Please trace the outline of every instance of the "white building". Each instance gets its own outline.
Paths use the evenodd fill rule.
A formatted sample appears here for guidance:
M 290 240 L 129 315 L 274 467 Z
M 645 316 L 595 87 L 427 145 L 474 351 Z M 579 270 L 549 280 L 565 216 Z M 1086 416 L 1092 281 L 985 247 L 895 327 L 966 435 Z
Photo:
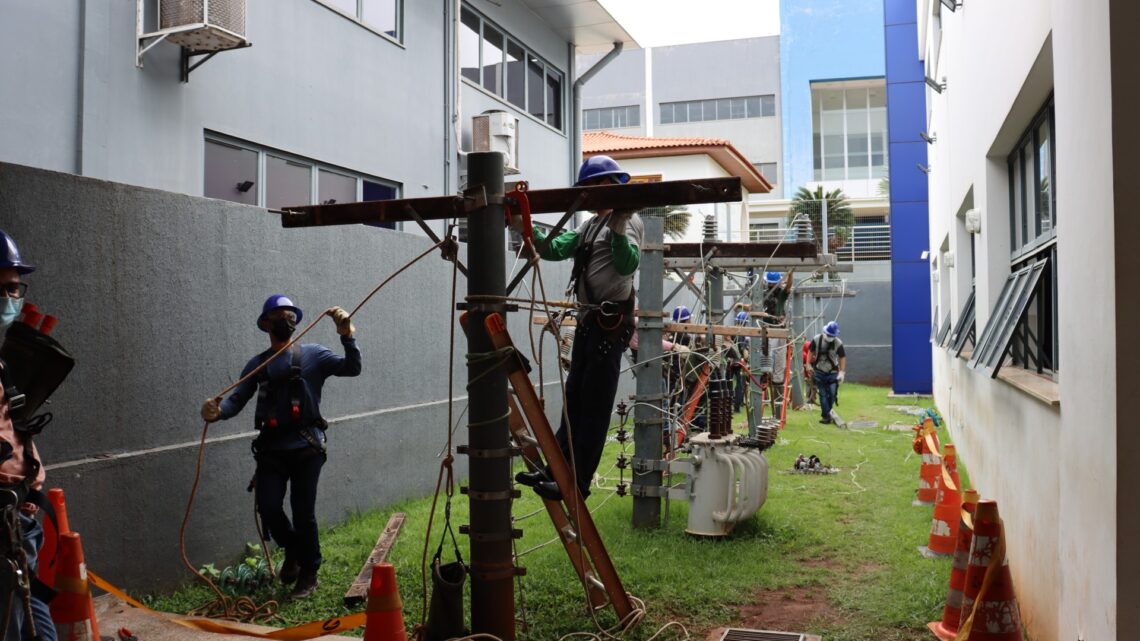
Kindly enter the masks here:
M 1044 641 L 1135 639 L 1140 635 L 1140 556 L 1133 541 L 1140 516 L 1132 474 L 1140 431 L 1128 418 L 1137 377 L 1136 290 L 1129 279 L 1140 273 L 1140 254 L 1135 248 L 1140 222 L 1133 205 L 1140 127 L 1134 115 L 1140 42 L 1134 32 L 1140 16 L 1136 3 L 1122 0 L 970 2 L 918 0 L 919 54 L 926 64 L 928 106 L 931 300 L 938 326 L 933 351 L 935 396 L 972 481 L 983 497 L 997 499 L 1005 525 L 1009 561 L 1028 638 Z

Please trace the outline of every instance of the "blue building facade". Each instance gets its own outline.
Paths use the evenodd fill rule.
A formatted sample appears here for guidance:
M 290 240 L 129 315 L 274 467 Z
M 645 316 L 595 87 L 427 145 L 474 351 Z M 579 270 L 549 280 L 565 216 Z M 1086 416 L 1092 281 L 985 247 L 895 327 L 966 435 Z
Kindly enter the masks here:
M 916 165 L 927 165 L 927 143 L 918 135 L 926 129 L 925 74 L 918 50 L 916 3 L 912 0 L 883 0 L 883 25 L 886 65 L 891 215 L 893 388 L 896 393 L 932 393 L 932 356 L 929 340 L 931 324 L 929 266 L 922 253 L 929 249 L 928 190 L 927 176 Z

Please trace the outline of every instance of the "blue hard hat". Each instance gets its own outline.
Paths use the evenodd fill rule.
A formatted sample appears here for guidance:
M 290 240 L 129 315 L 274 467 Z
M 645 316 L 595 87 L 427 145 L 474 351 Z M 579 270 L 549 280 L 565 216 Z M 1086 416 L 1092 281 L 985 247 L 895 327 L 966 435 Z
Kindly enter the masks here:
M 749 319 L 748 313 L 742 310 L 737 313 L 735 317 L 736 323 L 742 325 L 746 325 Z
M 685 305 L 679 305 L 672 311 L 672 320 L 675 322 L 683 322 L 691 319 L 691 311 Z
M 581 165 L 575 185 L 580 186 L 585 182 L 591 179 L 606 176 L 614 176 L 623 184 L 628 182 L 630 178 L 629 173 L 622 170 L 617 162 L 610 157 L 605 155 L 598 155 L 587 158 Z
M 0 230 L 0 268 L 13 268 L 21 275 L 33 272 L 37 268 L 22 261 L 18 249 L 13 239 L 4 231 Z
M 834 337 L 838 336 L 840 333 L 840 328 L 838 322 L 832 321 L 825 325 L 824 329 L 824 333 L 829 336 Z
M 269 331 L 261 327 L 261 321 L 265 320 L 266 315 L 273 310 L 283 308 L 290 310 L 296 315 L 296 321 L 299 323 L 302 319 L 302 311 L 299 307 L 295 306 L 292 300 L 283 294 L 276 294 L 267 298 L 263 305 L 262 311 L 257 321 L 258 327 L 265 331 Z
M 778 284 L 782 279 L 782 274 L 779 272 L 765 272 L 765 282 L 772 284 Z

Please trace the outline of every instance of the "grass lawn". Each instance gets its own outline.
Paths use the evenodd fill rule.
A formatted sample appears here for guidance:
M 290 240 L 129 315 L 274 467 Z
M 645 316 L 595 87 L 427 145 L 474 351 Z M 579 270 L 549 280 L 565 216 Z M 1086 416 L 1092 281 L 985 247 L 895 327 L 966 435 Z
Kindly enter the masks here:
M 647 619 L 629 638 L 646 639 L 669 620 L 683 622 L 694 639 L 704 639 L 723 626 L 807 632 L 832 640 L 930 640 L 926 622 L 940 618 L 949 572 L 949 559 L 923 559 L 915 548 L 926 543 L 931 521 L 931 508 L 911 507 L 920 461 L 911 448 L 912 433 L 883 430 L 889 423 L 913 424 L 914 418 L 885 407 L 889 404 L 929 406 L 930 401 L 888 400 L 886 389 L 851 384 L 842 386 L 838 410 L 847 421 L 877 421 L 880 427 L 845 430 L 818 423 L 818 412 L 792 412 L 777 444 L 765 453 L 770 463 L 769 498 L 758 514 L 723 540 L 700 540 L 684 534 L 688 505 L 673 500 L 664 527 L 650 532 L 630 529 L 631 499 L 600 488 L 589 499 L 596 521 L 626 589 L 646 603 Z M 431 497 L 408 501 L 380 512 L 356 515 L 322 533 L 324 561 L 319 592 L 306 602 L 283 603 L 279 613 L 291 624 L 343 613 L 342 597 L 393 511 L 407 512 L 407 521 L 389 557 L 396 566 L 408 626 L 421 619 L 420 560 Z M 519 562 L 528 571 L 522 579 L 520 639 L 553 640 L 572 631 L 595 631 L 581 588 L 561 544 L 553 542 L 525 554 Z M 527 490 L 514 509 L 518 522 L 525 534 L 516 547 L 521 552 L 554 540 L 554 531 L 537 497 Z M 196 585 L 151 601 L 154 608 L 181 613 L 212 598 L 206 588 Z M 824 463 L 841 469 L 837 475 L 787 474 L 799 453 L 818 455 Z M 455 526 L 467 523 L 467 498 L 457 494 L 452 513 Z M 621 447 L 612 442 L 600 469 L 607 470 Z M 604 627 L 616 621 L 611 609 L 597 614 Z M 256 595 L 258 599 L 284 596 L 283 589 Z M 609 468 L 607 486 L 617 481 L 617 469 Z M 664 638 L 682 638 L 677 629 L 665 633 Z M 431 548 L 439 541 L 438 517 Z

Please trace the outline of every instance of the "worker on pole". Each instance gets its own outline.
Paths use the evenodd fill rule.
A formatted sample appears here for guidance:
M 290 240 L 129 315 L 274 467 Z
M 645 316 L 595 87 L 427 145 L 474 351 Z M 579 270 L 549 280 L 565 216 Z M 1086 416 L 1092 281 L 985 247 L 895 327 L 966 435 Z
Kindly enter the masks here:
M 320 403 L 324 381 L 331 376 L 355 377 L 361 372 L 361 353 L 354 336 L 355 329 L 348 313 L 337 306 L 328 311 L 335 323 L 346 355 L 340 356 L 320 344 L 296 344 L 282 353 L 303 316 L 302 311 L 285 295 L 274 295 L 265 300 L 256 326 L 269 335 L 270 348 L 249 360 L 242 372 L 243 378 L 267 360 L 280 352 L 258 375 L 243 382 L 223 401 L 218 398 L 206 399 L 201 410 L 202 418 L 208 422 L 231 418 L 239 413 L 256 392 L 255 426 L 259 434 L 251 446 L 257 464 L 253 485 L 257 510 L 272 539 L 286 551 L 279 577 L 284 584 L 296 583 L 289 597 L 299 599 L 309 597 L 318 586 L 318 570 L 322 561 L 315 510 L 319 474 L 326 460 L 326 422 L 321 416 Z M 283 505 L 287 484 L 290 488 L 291 522 L 284 512 Z
M 640 259 L 639 245 L 644 234 L 644 223 L 633 210 L 616 211 L 604 208 L 573 231 L 562 233 L 543 246 L 546 237 L 535 229 L 535 243 L 543 259 L 557 261 L 574 258 L 570 287 L 577 299 L 579 312 L 566 384 L 565 411 L 556 437 L 563 453 L 575 472 L 576 480 L 583 497 L 587 496 L 604 448 L 620 375 L 621 356 L 628 346 L 634 330 L 635 291 L 633 278 Z M 589 158 L 581 165 L 576 186 L 593 186 L 628 183 L 630 177 L 610 156 L 598 155 Z M 538 496 L 552 500 L 561 500 L 561 492 L 545 470 L 516 475 L 517 482 L 533 487 Z
M 26 641 L 34 637 L 40 641 L 55 641 L 57 637 L 45 596 L 53 593 L 37 581 L 37 557 L 44 539 L 44 529 L 35 516 L 39 506 L 48 505 L 42 490 L 45 474 L 28 425 L 16 419 L 21 413 L 26 396 L 11 383 L 14 373 L 10 368 L 20 365 L 0 360 L 0 516 L 0 546 L 8 570 L 3 574 L 1 592 L 7 628 L 4 632 L 4 641 Z M 21 313 L 28 287 L 21 277 L 34 271 L 35 267 L 23 262 L 14 240 L 0 230 L 0 340 Z

